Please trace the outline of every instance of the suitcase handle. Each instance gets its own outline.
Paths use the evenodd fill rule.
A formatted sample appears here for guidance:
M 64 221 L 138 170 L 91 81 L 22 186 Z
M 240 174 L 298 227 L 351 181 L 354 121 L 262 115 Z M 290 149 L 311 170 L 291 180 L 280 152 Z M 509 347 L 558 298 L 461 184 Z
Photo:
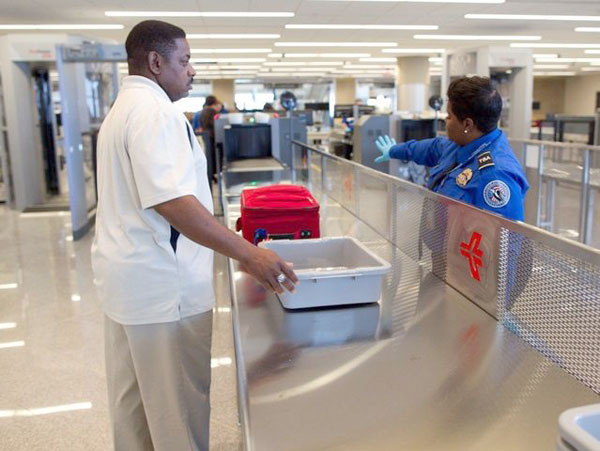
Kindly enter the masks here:
M 263 228 L 259 228 L 255 230 L 253 240 L 253 245 L 257 245 L 262 241 L 266 240 L 268 237 L 267 231 Z
M 239 217 L 236 221 L 235 228 L 237 232 L 240 232 L 242 229 L 242 217 Z

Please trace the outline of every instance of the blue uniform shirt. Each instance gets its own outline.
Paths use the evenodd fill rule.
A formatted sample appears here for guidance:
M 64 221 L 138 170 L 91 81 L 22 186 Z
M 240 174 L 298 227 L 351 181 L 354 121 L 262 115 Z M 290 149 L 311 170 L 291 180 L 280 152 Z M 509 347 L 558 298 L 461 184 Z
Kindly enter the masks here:
M 390 157 L 406 161 L 413 161 L 419 164 L 431 167 L 429 182 L 429 188 L 438 193 L 492 212 L 513 220 L 523 220 L 523 206 L 525 195 L 529 187 L 526 177 L 503 132 L 497 129 L 462 147 L 445 137 L 440 137 L 418 141 L 413 140 L 396 145 L 390 151 Z

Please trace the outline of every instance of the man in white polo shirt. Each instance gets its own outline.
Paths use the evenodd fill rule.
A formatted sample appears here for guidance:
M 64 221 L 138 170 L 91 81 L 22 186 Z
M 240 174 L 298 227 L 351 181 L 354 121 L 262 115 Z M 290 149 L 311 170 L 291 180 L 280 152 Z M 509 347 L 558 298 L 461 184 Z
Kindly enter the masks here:
M 185 117 L 174 107 L 173 102 L 188 95 L 195 72 L 190 63 L 190 51 L 183 29 L 161 21 L 143 21 L 132 29 L 126 41 L 129 71 L 113 107 L 102 125 L 98 140 L 98 185 L 99 197 L 92 257 L 95 280 L 105 313 L 105 346 L 108 394 L 114 443 L 116 450 L 208 450 L 210 354 L 214 297 L 212 282 L 213 250 L 240 261 L 261 284 L 274 291 L 293 290 L 297 279 L 290 267 L 274 253 L 252 245 L 224 227 L 213 216 L 213 206 L 206 173 L 206 158 Z

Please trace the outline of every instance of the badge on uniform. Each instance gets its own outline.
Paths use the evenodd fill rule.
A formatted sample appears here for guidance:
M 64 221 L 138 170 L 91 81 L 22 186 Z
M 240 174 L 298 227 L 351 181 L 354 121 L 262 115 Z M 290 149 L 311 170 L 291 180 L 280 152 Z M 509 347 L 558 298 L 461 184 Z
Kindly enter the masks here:
M 491 151 L 487 151 L 482 153 L 478 156 L 478 169 L 480 170 L 485 168 L 490 167 L 495 165 L 491 156 Z
M 493 208 L 501 208 L 507 205 L 510 199 L 511 195 L 510 190 L 506 183 L 500 180 L 493 180 L 486 185 L 484 189 L 483 194 L 484 200 L 486 204 Z
M 464 188 L 471 179 L 473 175 L 473 171 L 469 168 L 467 168 L 456 177 L 456 184 L 460 186 Z

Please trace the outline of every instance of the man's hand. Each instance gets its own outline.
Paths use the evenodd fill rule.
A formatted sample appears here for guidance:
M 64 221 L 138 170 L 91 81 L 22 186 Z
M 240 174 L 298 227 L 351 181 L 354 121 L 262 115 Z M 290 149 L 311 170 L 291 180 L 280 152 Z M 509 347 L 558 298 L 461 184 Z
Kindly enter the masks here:
M 280 294 L 284 292 L 282 286 L 292 293 L 295 292 L 295 286 L 298 282 L 298 279 L 288 263 L 284 261 L 275 253 L 271 250 L 253 246 L 247 257 L 241 262 L 243 269 L 255 278 L 264 287 Z M 285 278 L 281 283 L 278 278 L 282 273 Z

